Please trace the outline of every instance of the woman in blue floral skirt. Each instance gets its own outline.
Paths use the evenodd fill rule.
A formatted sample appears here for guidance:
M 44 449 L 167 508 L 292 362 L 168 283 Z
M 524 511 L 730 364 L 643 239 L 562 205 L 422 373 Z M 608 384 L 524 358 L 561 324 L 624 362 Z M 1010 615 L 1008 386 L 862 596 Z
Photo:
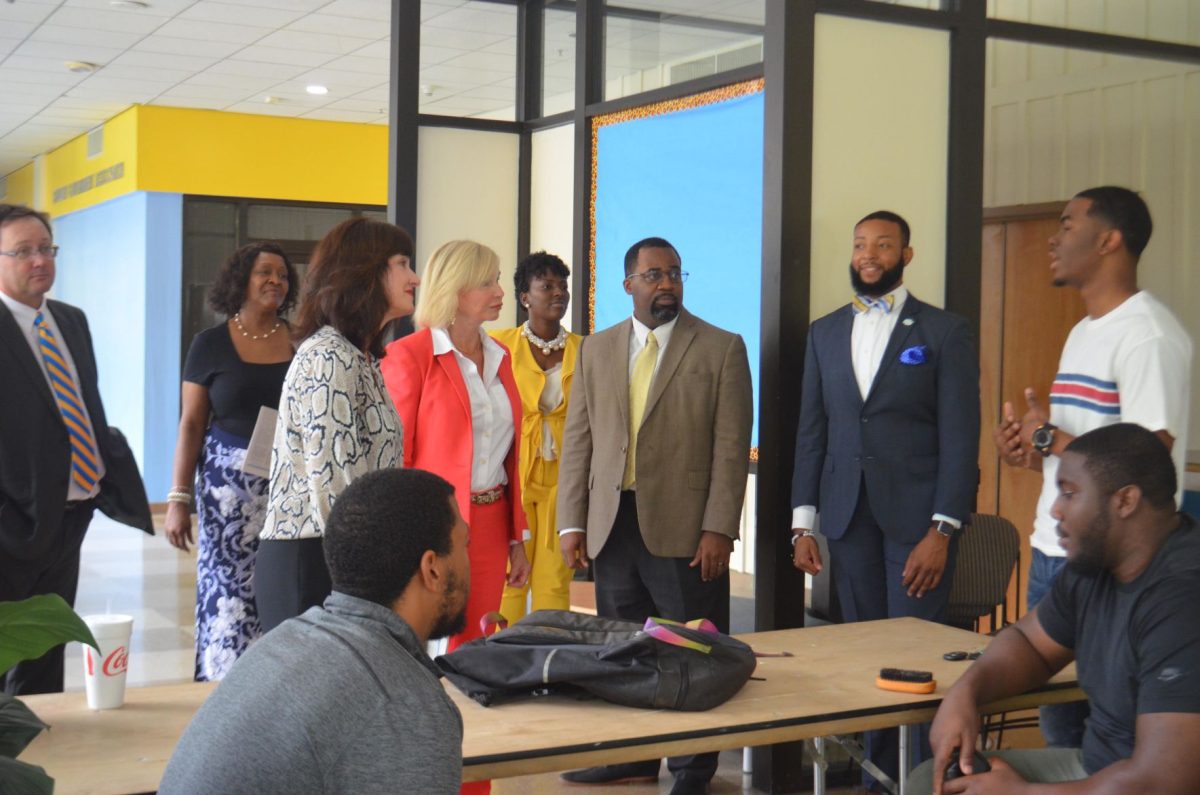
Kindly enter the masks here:
M 254 562 L 265 514 L 268 480 L 242 471 L 246 450 L 262 407 L 278 408 L 283 381 L 293 354 L 288 325 L 283 316 L 294 303 L 298 288 L 295 270 L 282 249 L 271 242 L 243 246 L 228 259 L 209 292 L 209 306 L 229 319 L 198 334 L 192 342 L 184 369 L 181 416 L 166 521 L 166 534 L 171 544 L 186 552 L 193 540 L 190 516 L 193 500 L 198 517 L 195 680 L 220 681 L 235 660 L 262 633 L 253 588 Z M 193 498 L 192 480 L 198 488 Z

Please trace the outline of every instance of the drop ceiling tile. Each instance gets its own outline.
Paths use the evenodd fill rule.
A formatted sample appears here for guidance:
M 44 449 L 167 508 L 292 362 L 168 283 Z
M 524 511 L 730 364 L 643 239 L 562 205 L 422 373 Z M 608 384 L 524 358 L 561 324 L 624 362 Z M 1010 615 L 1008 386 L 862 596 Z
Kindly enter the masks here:
M 342 16 L 370 19 L 386 23 L 390 21 L 390 3 L 385 0 L 336 0 L 321 6 L 321 13 Z M 423 8 L 429 0 L 423 0 L 422 4 Z
M 263 103 L 245 102 L 230 105 L 224 109 L 229 112 L 236 112 L 261 115 L 297 117 L 310 108 L 296 106 L 276 105 L 271 105 Z
M 183 20 L 192 20 L 251 26 L 274 29 L 283 27 L 305 16 L 305 11 L 297 8 L 272 8 L 232 2 L 213 2 L 209 0 L 202 0 L 190 6 L 180 13 L 177 18 Z
M 170 98 L 224 100 L 228 103 L 240 102 L 249 98 L 254 93 L 236 88 L 188 84 L 187 83 L 174 86 L 161 93 L 157 98 L 162 99 Z
M 346 55 L 330 61 L 324 66 L 333 69 L 382 76 L 386 79 L 390 70 L 390 63 L 389 59 L 363 57 L 358 55 Z
M 193 75 L 191 70 L 171 69 L 157 67 L 151 70 L 144 67 L 113 62 L 103 68 L 95 75 L 110 78 L 116 78 L 136 80 L 141 79 L 151 79 L 171 83 L 176 83 L 187 79 Z
M 15 54 L 63 60 L 79 60 L 102 64 L 106 63 L 121 54 L 122 50 L 118 48 L 112 48 L 94 45 L 70 44 L 26 40 L 22 45 L 15 50 Z
M 11 39 L 20 40 L 27 36 L 37 28 L 37 24 L 32 22 L 11 20 L 5 19 L 3 13 L 4 5 L 0 4 L 0 36 Z
M 515 60 L 517 48 L 517 39 L 515 35 L 506 38 L 500 41 L 482 48 L 482 52 L 499 54 L 507 56 Z
M 510 104 L 515 103 L 515 90 L 499 86 L 477 86 L 461 93 L 460 96 L 476 99 L 482 99 L 506 102 Z
M 469 52 L 468 50 L 454 48 L 430 46 L 422 42 L 420 49 L 419 63 L 422 67 L 439 64 L 461 56 Z
M 375 102 L 387 103 L 391 96 L 391 90 L 389 85 L 385 84 L 358 92 L 352 96 L 353 99 L 364 100 Z
M 496 32 L 516 36 L 516 13 L 515 6 L 509 8 L 491 3 L 474 2 L 462 7 L 450 10 L 423 23 L 423 28 L 448 28 L 457 31 L 488 33 Z
M 373 113 L 377 116 L 388 113 L 388 103 L 385 101 L 374 101 L 356 97 L 338 100 L 326 106 L 329 110 L 346 110 L 361 113 Z
M 349 54 L 370 43 L 369 39 L 347 36 L 313 33 L 289 30 L 274 31 L 261 39 L 260 44 L 267 47 L 302 50 L 318 53 L 326 53 L 336 55 L 344 55 Z
M 369 43 L 354 51 L 351 55 L 361 57 L 380 58 L 390 61 L 391 53 L 390 44 L 390 40 L 382 40 Z
M 508 34 L 504 33 L 490 32 L 461 31 L 447 28 L 423 27 L 421 34 L 421 43 L 439 47 L 446 47 L 464 50 L 476 50 L 502 41 Z
M 487 84 L 495 81 L 502 76 L 497 73 L 483 70 L 467 69 L 445 65 L 435 65 L 420 70 L 420 77 L 422 82 L 428 82 L 450 84 L 461 84 L 474 85 Z
M 234 59 L 225 59 L 215 64 L 204 72 L 198 74 L 228 75 L 253 78 L 258 77 L 268 78 L 276 82 L 294 79 L 298 75 L 307 70 L 306 66 L 267 63 Z
M 358 112 L 346 110 L 335 110 L 328 108 L 321 108 L 303 113 L 303 118 L 310 119 L 347 122 L 360 123 L 371 123 L 380 116 L 378 112 Z
M 215 43 L 246 45 L 259 40 L 272 33 L 270 28 L 175 18 L 165 23 L 156 31 L 156 35 Z
M 35 87 L 46 92 L 52 92 L 59 88 L 76 84 L 84 79 L 85 75 L 74 74 L 64 69 L 53 72 L 47 72 L 0 66 L 0 85 L 4 86 L 2 93 L 6 93 L 10 87 L 21 85 Z
M 314 13 L 299 19 L 287 26 L 288 31 L 308 32 L 364 38 L 370 40 L 377 40 L 389 37 L 390 29 L 388 21 L 346 16 L 341 16 L 325 13 Z
M 330 59 L 330 54 L 301 50 L 255 45 L 238 51 L 238 61 L 256 61 L 265 63 L 312 67 L 320 66 Z
M 132 11 L 91 8 L 78 8 L 64 5 L 46 20 L 46 24 L 72 27 L 92 31 L 96 39 L 107 39 L 107 35 L 97 35 L 97 32 L 144 35 L 154 30 L 165 21 L 161 17 L 149 16 Z
M 110 0 L 69 0 L 69 8 L 76 9 L 86 9 L 125 14 L 131 16 L 168 18 L 173 17 L 197 1 L 195 0 L 154 0 L 146 8 L 130 9 L 113 9 Z M 61 5 L 63 0 L 47 0 L 55 5 Z
M 12 54 L 0 66 L 0 70 L 8 68 L 44 72 L 51 76 L 61 73 L 68 73 L 63 59 L 59 58 L 42 57 L 25 55 Z
M 388 77 L 385 71 L 383 75 L 334 70 L 326 67 L 322 67 L 304 73 L 296 77 L 294 81 L 299 86 L 306 86 L 312 84 L 324 85 L 329 89 L 331 94 L 339 94 L 346 95 L 367 88 L 388 83 Z
M 163 107 L 168 107 L 213 110 L 223 110 L 232 103 L 219 99 L 187 97 L 169 97 L 163 96 L 145 104 Z
M 165 35 L 153 34 L 140 42 L 132 49 L 136 51 L 189 56 L 207 56 L 219 59 L 226 57 L 242 49 L 242 45 L 234 43 L 222 43 L 186 38 L 179 38 Z
M 131 46 L 144 37 L 142 33 L 120 33 L 108 31 L 98 36 L 96 31 L 83 28 L 54 25 L 42 25 L 27 38 L 32 41 L 60 43 L 74 45 L 90 45 L 99 40 L 104 42 L 108 46 L 124 49 Z
M 208 68 L 220 60 L 216 57 L 209 55 L 187 55 L 168 52 L 146 51 L 136 49 L 125 52 L 110 62 L 111 66 L 156 70 L 163 69 L 184 71 L 190 74 Z
M 23 2 L 21 3 L 0 3 L 0 24 L 6 25 L 10 22 L 20 22 L 36 24 L 40 24 L 55 11 L 56 6 Z
M 468 52 L 447 61 L 439 66 L 469 69 L 497 73 L 502 75 L 515 74 L 516 70 L 516 64 L 515 57 L 495 53 L 483 52 Z

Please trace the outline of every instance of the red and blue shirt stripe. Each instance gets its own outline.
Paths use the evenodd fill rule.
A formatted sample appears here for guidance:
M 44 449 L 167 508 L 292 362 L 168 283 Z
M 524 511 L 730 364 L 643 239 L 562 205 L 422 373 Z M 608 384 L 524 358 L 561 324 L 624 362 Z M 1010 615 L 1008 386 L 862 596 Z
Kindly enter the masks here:
M 1119 416 L 1121 412 L 1119 388 L 1116 382 L 1106 381 L 1082 374 L 1072 373 L 1058 373 L 1051 389 L 1050 401 L 1052 405 L 1073 406 L 1105 415 Z

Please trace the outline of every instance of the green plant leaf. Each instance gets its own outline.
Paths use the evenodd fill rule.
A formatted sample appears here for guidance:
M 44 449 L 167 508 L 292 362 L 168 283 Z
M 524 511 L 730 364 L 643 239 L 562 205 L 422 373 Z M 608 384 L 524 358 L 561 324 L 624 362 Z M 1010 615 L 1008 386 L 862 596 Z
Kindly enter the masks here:
M 43 729 L 48 728 L 24 703 L 6 694 L 0 694 L 0 757 L 15 758 Z
M 18 760 L 0 757 L 0 795 L 52 795 L 54 788 L 54 780 L 46 774 L 42 768 Z
M 37 658 L 56 646 L 69 641 L 79 641 L 99 650 L 94 637 L 84 622 L 58 594 L 45 594 L 17 602 L 0 602 L 0 674 L 7 672 L 13 665 L 24 660 Z

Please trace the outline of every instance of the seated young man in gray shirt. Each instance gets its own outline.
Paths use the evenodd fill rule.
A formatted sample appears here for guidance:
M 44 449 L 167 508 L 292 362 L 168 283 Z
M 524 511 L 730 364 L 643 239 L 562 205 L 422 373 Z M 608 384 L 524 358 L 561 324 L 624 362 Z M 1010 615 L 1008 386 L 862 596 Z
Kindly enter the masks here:
M 424 651 L 426 641 L 462 630 L 469 586 L 468 529 L 457 508 L 452 487 L 439 476 L 417 470 L 387 469 L 356 479 L 339 497 L 328 520 L 323 547 L 334 589 L 323 605 L 285 622 L 261 638 L 242 656 L 190 722 L 169 763 L 159 789 L 163 793 L 458 793 L 461 782 L 462 723 L 458 710 L 442 688 L 439 671 Z
M 1120 423 L 1093 430 L 1074 439 L 1066 448 L 1057 471 L 1058 496 L 1051 510 L 1068 563 L 1047 596 L 1015 625 L 1000 633 L 982 656 L 947 693 L 931 727 L 934 760 L 916 769 L 910 781 L 912 793 L 958 794 L 1113 793 L 1193 794 L 1200 778 L 1200 620 L 1200 526 L 1175 509 L 1176 475 L 1170 453 L 1157 435 L 1137 425 Z M 970 763 L 979 731 L 979 707 L 1040 685 L 1072 660 L 1092 710 L 1080 747 L 989 752 L 990 773 L 974 771 Z M 942 773 L 955 755 L 967 776 L 944 781 Z

